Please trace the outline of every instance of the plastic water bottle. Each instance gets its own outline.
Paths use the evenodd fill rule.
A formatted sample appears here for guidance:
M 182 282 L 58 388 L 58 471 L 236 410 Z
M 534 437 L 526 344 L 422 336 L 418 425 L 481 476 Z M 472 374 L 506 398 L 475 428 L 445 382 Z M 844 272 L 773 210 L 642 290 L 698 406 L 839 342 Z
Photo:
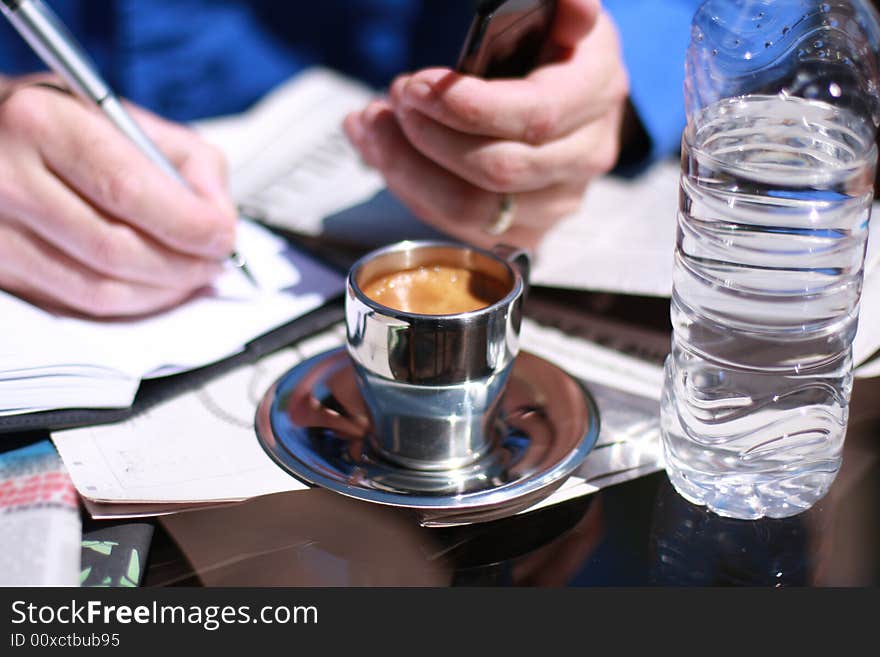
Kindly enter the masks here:
M 878 117 L 877 71 L 878 25 L 873 9 L 859 0 L 708 0 L 695 14 L 687 60 L 685 94 L 689 120 L 682 141 L 682 166 L 671 314 L 674 340 L 666 366 L 661 418 L 666 471 L 678 493 L 722 515 L 736 518 L 787 517 L 809 508 L 828 491 L 840 467 L 852 381 L 851 344 L 856 331 L 877 153 L 874 143 Z

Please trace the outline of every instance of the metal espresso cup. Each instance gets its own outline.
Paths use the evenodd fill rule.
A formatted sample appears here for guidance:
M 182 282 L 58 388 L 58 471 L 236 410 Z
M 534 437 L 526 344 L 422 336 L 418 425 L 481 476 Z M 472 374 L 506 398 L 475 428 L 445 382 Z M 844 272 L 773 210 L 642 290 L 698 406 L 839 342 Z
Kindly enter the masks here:
M 426 241 L 403 242 L 372 252 L 353 265 L 347 279 L 346 307 L 347 347 L 354 362 L 358 385 L 374 424 L 368 447 L 384 458 L 405 467 L 420 470 L 444 470 L 458 468 L 474 462 L 491 449 L 497 430 L 496 419 L 499 402 L 518 351 L 523 299 L 528 289 L 529 258 L 524 251 L 501 245 L 490 251 L 453 243 Z M 508 291 L 504 297 L 485 308 L 453 315 L 418 314 L 389 308 L 367 297 L 361 289 L 379 276 L 429 265 L 457 266 L 488 275 L 502 283 Z

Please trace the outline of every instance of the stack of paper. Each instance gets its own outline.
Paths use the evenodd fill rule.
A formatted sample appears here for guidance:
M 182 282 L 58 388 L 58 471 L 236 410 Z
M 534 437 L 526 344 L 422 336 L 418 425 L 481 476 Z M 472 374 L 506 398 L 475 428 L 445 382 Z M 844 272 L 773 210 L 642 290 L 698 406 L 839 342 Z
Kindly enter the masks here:
M 260 286 L 253 288 L 240 271 L 232 268 L 217 281 L 214 288 L 176 308 L 151 317 L 122 321 L 94 321 L 48 312 L 8 294 L 0 294 L 0 415 L 12 415 L 57 408 L 117 408 L 131 405 L 141 380 L 171 374 L 216 362 L 242 350 L 246 344 L 261 335 L 319 307 L 342 290 L 342 277 L 291 247 L 289 243 L 257 225 L 244 221 L 239 228 L 238 246 Z

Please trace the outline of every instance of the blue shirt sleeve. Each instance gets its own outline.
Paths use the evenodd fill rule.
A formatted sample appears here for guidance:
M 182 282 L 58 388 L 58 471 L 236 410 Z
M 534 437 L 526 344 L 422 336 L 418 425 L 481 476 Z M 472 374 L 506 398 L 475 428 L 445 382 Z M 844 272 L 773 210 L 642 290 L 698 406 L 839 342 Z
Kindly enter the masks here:
M 651 159 L 657 159 L 675 153 L 680 144 L 681 132 L 685 124 L 683 93 L 685 55 L 689 41 L 691 19 L 702 0 L 605 0 L 604 5 L 617 24 L 622 40 L 624 58 L 630 78 L 630 98 L 651 141 Z

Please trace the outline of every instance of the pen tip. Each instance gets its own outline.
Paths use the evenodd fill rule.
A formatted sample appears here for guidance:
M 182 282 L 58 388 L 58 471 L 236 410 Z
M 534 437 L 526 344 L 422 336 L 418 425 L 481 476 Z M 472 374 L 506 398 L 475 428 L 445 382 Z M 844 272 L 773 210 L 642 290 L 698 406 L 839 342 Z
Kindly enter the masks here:
M 242 263 L 239 267 L 242 272 L 254 288 L 259 288 L 257 281 L 249 269 L 246 263 L 242 262 Z
M 259 286 L 255 277 L 247 266 L 247 262 L 241 254 L 234 250 L 229 257 L 229 262 L 243 273 L 253 287 L 258 288 Z

